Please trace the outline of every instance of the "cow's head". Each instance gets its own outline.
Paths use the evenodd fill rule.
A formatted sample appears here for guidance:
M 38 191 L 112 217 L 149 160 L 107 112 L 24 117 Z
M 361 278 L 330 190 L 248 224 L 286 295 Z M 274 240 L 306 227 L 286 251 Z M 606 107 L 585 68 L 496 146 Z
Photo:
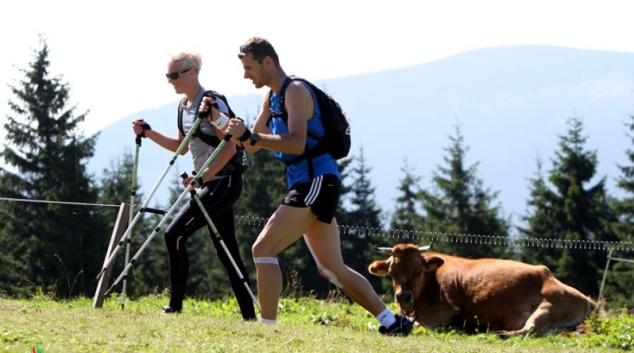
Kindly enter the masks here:
M 433 246 L 422 247 L 412 244 L 399 244 L 391 248 L 377 248 L 377 250 L 390 254 L 390 257 L 386 260 L 378 260 L 373 262 L 369 267 L 369 272 L 380 277 L 391 276 L 393 282 L 396 303 L 403 314 L 411 314 L 414 310 L 414 305 L 416 301 L 424 292 L 425 286 L 427 286 L 432 272 L 444 263 L 444 259 L 438 255 L 425 258 L 422 253 L 430 249 Z

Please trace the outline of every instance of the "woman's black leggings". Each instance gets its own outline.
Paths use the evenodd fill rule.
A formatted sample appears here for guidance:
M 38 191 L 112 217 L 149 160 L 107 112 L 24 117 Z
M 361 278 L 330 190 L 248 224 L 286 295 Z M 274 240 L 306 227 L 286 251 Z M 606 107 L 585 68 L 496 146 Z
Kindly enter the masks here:
M 251 320 L 256 320 L 253 302 L 249 293 L 240 279 L 218 239 L 209 226 L 206 219 L 193 198 L 188 204 L 183 207 L 168 227 L 165 233 L 165 241 L 169 255 L 171 291 L 170 307 L 176 311 L 181 311 L 188 277 L 189 261 L 185 244 L 187 239 L 197 230 L 207 225 L 218 256 L 225 268 L 244 319 Z M 223 178 L 210 181 L 203 186 L 198 195 L 235 262 L 247 283 L 250 287 L 248 274 L 240 255 L 235 235 L 234 212 L 233 206 L 241 194 L 243 185 L 241 177 L 227 176 Z

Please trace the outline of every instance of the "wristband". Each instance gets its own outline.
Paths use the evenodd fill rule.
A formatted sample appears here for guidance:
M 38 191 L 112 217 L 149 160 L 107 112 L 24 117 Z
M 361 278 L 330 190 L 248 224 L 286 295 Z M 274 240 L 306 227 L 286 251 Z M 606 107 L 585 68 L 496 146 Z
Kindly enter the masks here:
M 142 131 L 140 135 L 144 138 L 146 138 L 145 133 L 145 131 L 150 130 L 152 130 L 150 125 L 148 123 L 144 123 L 139 126 L 142 128 Z
M 245 131 L 238 139 L 239 141 L 244 142 L 250 139 L 252 134 L 251 133 L 251 132 L 247 127 Z
M 215 127 L 221 130 L 225 128 L 228 124 L 229 123 L 229 119 L 223 114 L 220 114 L 219 118 L 215 120 L 212 122 Z

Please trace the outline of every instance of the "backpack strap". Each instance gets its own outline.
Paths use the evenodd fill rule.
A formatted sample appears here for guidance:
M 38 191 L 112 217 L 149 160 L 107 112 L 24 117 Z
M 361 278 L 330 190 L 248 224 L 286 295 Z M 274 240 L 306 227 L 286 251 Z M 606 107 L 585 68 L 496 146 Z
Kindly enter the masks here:
M 312 160 L 312 158 L 328 153 L 325 139 L 319 136 L 308 129 L 307 136 L 317 141 L 317 144 L 311 148 L 308 148 L 308 140 L 304 149 L 304 153 L 293 159 L 284 161 L 286 167 L 300 162 L 305 159 L 308 159 L 309 176 L 310 180 L 314 178 L 314 170 Z M 319 103 L 316 98 L 315 87 L 312 83 L 302 78 L 292 77 L 286 77 L 280 89 L 280 104 L 281 112 L 275 112 L 271 110 L 271 114 L 266 122 L 266 126 L 269 127 L 272 118 L 281 118 L 288 126 L 288 113 L 285 107 L 285 92 L 291 82 L 296 80 L 302 82 L 308 86 L 312 92 L 310 96 L 313 96 L 314 106 L 315 108 Z M 273 90 L 269 90 L 269 107 L 271 104 Z
M 227 100 L 225 96 L 213 90 L 207 90 L 202 97 L 209 96 L 213 97 L 215 99 L 221 99 L 227 107 L 230 119 L 237 117 L 229 105 Z M 185 137 L 186 135 L 184 131 L 182 119 L 183 111 L 183 106 L 188 98 L 184 97 L 178 106 L 178 128 L 182 136 Z M 204 135 L 199 132 L 200 124 L 198 128 L 193 134 L 192 137 L 200 137 Z M 215 147 L 219 144 L 215 144 L 207 143 L 209 144 Z M 208 143 L 205 139 L 202 140 Z
M 242 175 L 246 168 L 243 164 L 241 159 L 243 159 L 244 149 L 236 145 L 236 153 L 219 173 L 220 174 L 230 174 L 238 176 Z M 200 130 L 200 123 L 196 130 L 192 135 L 192 137 L 198 138 L 208 145 L 216 148 L 220 144 L 220 140 L 217 136 L 204 134 Z M 213 90 L 208 90 L 202 96 L 212 96 L 216 99 L 221 99 L 227 107 L 230 118 L 236 118 L 235 114 L 229 105 L 225 96 Z M 182 136 L 186 136 L 183 126 L 183 106 L 188 98 L 183 98 L 178 106 L 178 128 Z
M 282 118 L 285 123 L 288 124 L 288 114 L 285 108 L 285 92 L 288 86 L 295 78 L 287 76 L 283 82 L 279 92 L 280 98 L 280 105 L 283 112 L 274 112 L 271 108 L 271 102 L 273 94 L 274 93 L 272 89 L 269 92 L 268 100 L 269 102 L 269 107 L 271 114 L 268 119 L 266 123 L 266 127 L 269 127 L 271 119 L 274 117 L 278 117 Z
M 184 138 L 186 135 L 184 131 L 183 124 L 183 106 L 185 103 L 187 99 L 185 96 L 180 102 L 178 106 L 178 118 L 177 122 L 180 133 Z

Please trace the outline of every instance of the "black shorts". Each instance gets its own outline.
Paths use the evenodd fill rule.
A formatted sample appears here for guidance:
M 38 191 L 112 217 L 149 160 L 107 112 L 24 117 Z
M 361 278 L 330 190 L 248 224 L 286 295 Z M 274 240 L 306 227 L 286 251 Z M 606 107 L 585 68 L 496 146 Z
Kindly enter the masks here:
M 339 202 L 341 187 L 341 181 L 334 174 L 327 174 L 317 177 L 309 182 L 294 185 L 284 199 L 281 204 L 293 207 L 303 208 L 310 207 L 312 211 L 317 217 L 319 221 L 330 224 L 334 216 Z

